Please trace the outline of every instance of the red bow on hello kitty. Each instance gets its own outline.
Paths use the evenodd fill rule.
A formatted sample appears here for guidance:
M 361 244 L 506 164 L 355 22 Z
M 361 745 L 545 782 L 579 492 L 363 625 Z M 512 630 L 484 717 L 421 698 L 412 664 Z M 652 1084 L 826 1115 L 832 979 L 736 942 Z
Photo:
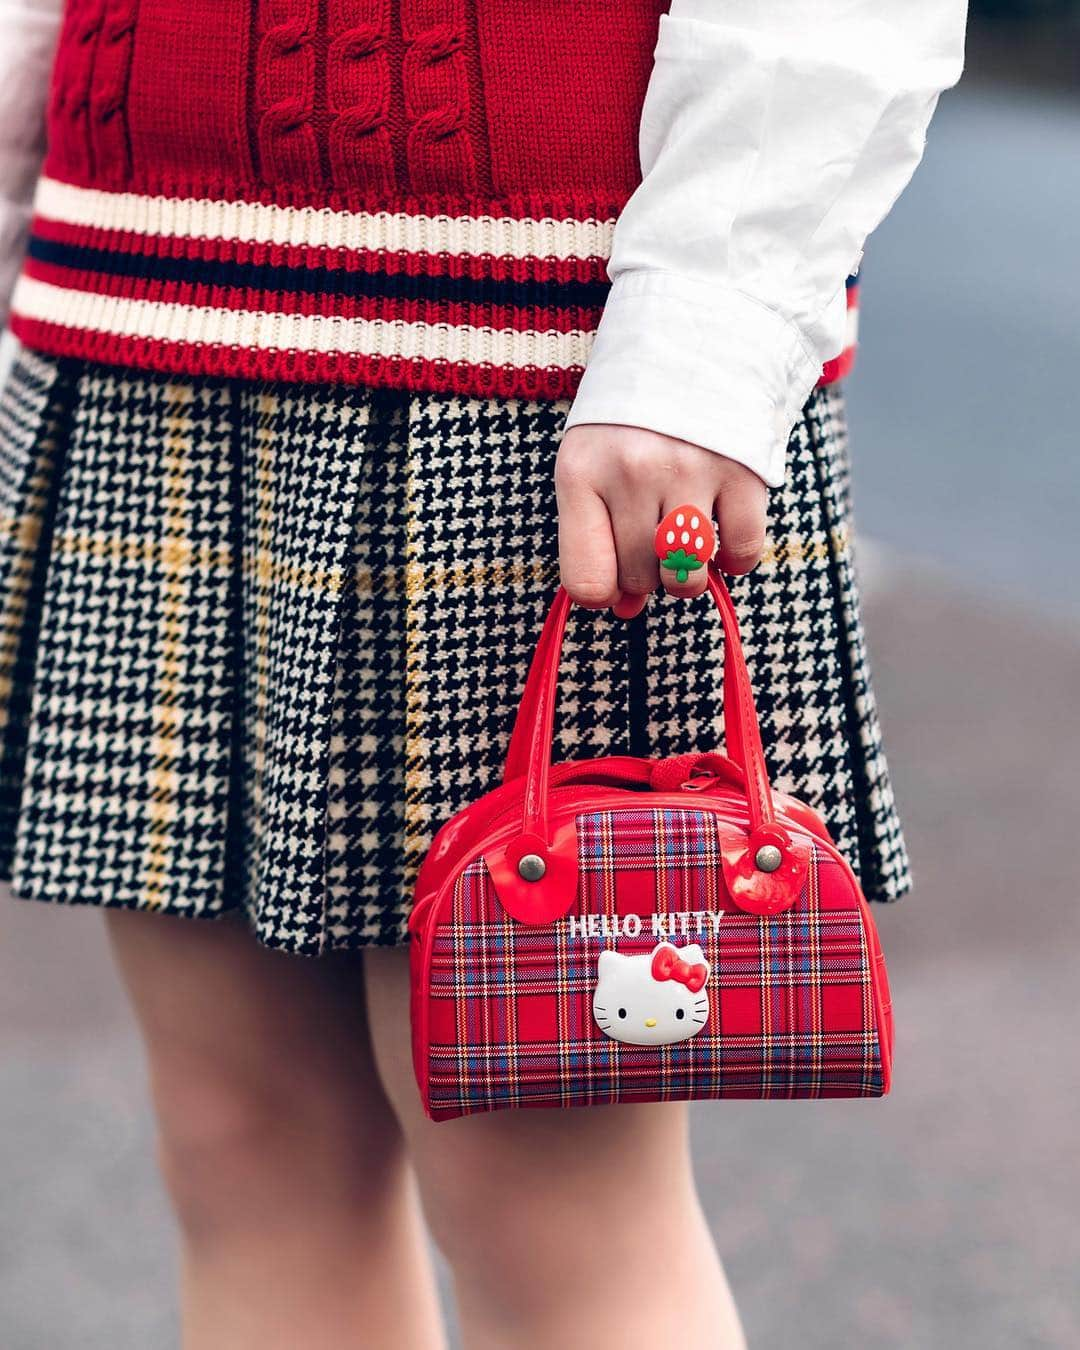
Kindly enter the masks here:
M 685 985 L 691 992 L 695 993 L 702 989 L 706 982 L 709 968 L 704 964 L 691 964 L 678 957 L 674 948 L 666 944 L 657 948 L 654 953 L 651 968 L 651 974 L 656 981 L 673 980 Z

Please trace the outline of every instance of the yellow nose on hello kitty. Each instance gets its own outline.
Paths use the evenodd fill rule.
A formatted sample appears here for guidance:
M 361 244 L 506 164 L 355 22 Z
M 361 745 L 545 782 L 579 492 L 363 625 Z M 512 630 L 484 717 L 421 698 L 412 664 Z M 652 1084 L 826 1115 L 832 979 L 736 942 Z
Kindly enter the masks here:
M 644 1024 L 648 1028 L 654 1028 L 657 1024 L 656 1018 L 646 1018 Z

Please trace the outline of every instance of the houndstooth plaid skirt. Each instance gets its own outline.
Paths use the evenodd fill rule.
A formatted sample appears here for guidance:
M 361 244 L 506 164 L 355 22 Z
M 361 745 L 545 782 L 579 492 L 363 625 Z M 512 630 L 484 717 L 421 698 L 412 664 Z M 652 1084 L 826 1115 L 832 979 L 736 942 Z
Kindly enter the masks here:
M 264 944 L 302 954 L 403 942 L 416 869 L 438 824 L 497 783 L 525 671 L 558 575 L 553 463 L 566 404 L 150 375 L 20 351 L 0 399 L 0 870 L 20 897 L 207 917 L 239 912 Z M 843 395 L 832 386 L 814 391 L 791 438 L 789 483 L 772 494 L 769 552 L 754 573 L 733 583 L 775 783 L 818 806 L 872 899 L 894 900 L 909 887 L 907 861 L 882 750 L 853 578 Z M 638 622 L 575 610 L 564 663 L 556 752 L 563 759 L 616 752 L 663 755 L 720 745 L 720 630 L 711 607 L 655 596 Z

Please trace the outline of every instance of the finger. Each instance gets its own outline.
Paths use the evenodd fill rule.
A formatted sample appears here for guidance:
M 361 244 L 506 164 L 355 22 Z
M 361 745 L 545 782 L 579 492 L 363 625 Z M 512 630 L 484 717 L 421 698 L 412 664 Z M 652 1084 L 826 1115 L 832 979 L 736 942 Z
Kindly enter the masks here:
M 619 588 L 626 606 L 636 605 L 635 614 L 643 607 L 646 597 L 657 589 L 659 581 L 659 564 L 654 547 L 654 537 L 658 516 L 658 503 L 654 494 L 645 489 L 635 492 L 624 489 L 608 494 L 608 506 L 616 552 Z
M 619 618 L 629 620 L 641 613 L 648 601 L 648 595 L 630 594 L 624 594 L 612 607 L 613 614 Z
M 673 540 L 666 541 L 670 547 L 688 553 L 701 546 L 697 541 L 703 539 L 702 526 L 709 520 L 709 507 L 696 506 L 685 514 L 685 519 L 680 521 L 677 516 L 672 526 Z M 707 567 L 702 566 L 688 572 L 685 579 L 680 582 L 678 570 L 661 565 L 660 574 L 664 587 L 670 594 L 687 598 L 700 595 L 707 587 Z M 657 522 L 674 509 L 689 503 L 709 503 L 713 500 L 714 489 L 712 485 L 683 483 L 681 487 L 676 485 L 663 503 L 653 527 L 654 535 Z
M 768 491 L 762 480 L 750 470 L 741 469 L 725 485 L 716 498 L 715 511 L 718 528 L 718 561 L 723 571 L 732 575 L 740 575 L 750 571 L 759 562 L 764 550 Z
M 588 609 L 601 609 L 615 604 L 620 598 L 615 547 L 608 510 L 603 500 L 587 483 L 575 480 L 561 482 L 557 482 L 560 573 L 562 584 L 576 603 Z

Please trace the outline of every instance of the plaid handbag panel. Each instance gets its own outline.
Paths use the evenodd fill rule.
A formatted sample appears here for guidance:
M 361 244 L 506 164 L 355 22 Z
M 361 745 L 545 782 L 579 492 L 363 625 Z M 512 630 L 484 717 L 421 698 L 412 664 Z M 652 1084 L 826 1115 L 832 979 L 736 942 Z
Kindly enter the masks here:
M 460 869 L 431 929 L 424 1056 L 429 1112 L 435 1119 L 508 1107 L 551 1107 L 675 1099 L 879 1096 L 885 1088 L 874 988 L 875 953 L 856 886 L 844 865 L 816 840 L 800 897 L 788 910 L 765 917 L 731 905 L 722 880 L 716 811 L 640 805 L 583 812 L 576 817 L 580 880 L 570 913 L 546 925 L 521 924 L 501 906 L 482 854 Z

